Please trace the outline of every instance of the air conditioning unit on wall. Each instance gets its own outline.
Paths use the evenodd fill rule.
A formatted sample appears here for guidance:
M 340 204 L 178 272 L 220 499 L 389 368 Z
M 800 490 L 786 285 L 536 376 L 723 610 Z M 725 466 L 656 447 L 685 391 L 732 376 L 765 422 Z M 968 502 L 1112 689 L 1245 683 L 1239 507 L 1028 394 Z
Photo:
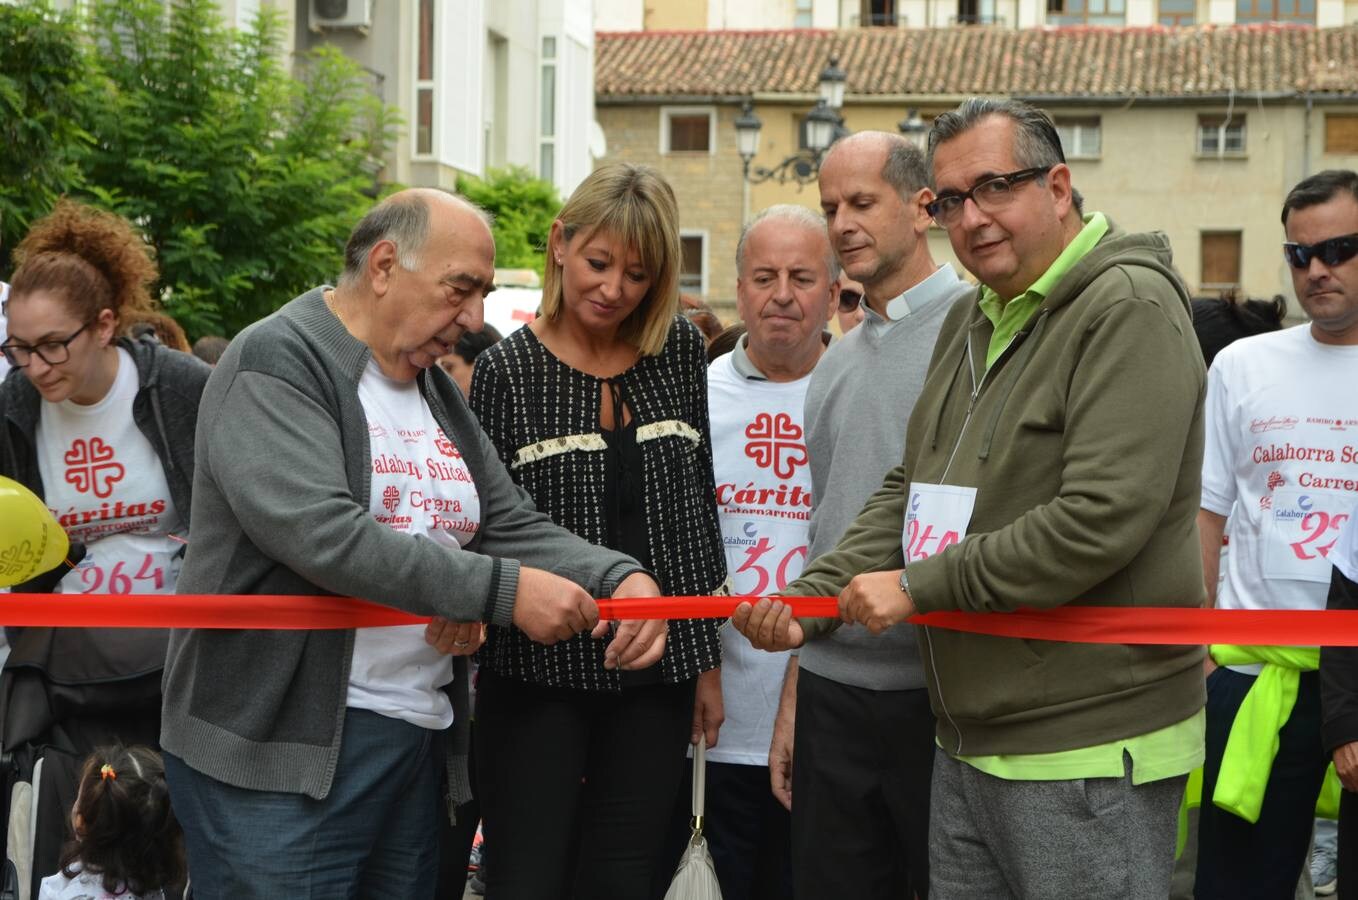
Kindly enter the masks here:
M 372 0 L 309 0 L 309 24 L 311 29 L 315 31 L 326 29 L 366 29 L 370 27 Z

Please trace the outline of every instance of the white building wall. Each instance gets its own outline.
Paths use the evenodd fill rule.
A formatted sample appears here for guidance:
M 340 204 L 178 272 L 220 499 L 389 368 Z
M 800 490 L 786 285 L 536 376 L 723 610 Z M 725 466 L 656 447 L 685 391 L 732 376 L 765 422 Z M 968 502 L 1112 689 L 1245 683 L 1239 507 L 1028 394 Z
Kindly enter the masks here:
M 593 159 L 590 152 L 591 134 L 595 127 L 594 96 L 594 43 L 591 0 L 564 0 L 565 18 L 557 83 L 563 95 L 558 109 L 562 119 L 558 129 L 557 168 L 556 184 L 565 197 L 593 170 Z
M 1208 9 L 1209 23 L 1219 25 L 1235 24 L 1236 8 L 1235 0 L 1209 0 Z
M 930 0 L 901 0 L 897 7 L 898 18 L 903 16 L 906 26 L 913 28 L 925 27 Z M 855 11 L 855 17 L 859 13 Z
M 539 175 L 542 105 L 542 37 L 556 39 L 555 158 L 550 175 L 559 189 L 568 192 L 592 169 L 589 140 L 593 118 L 593 38 L 595 10 L 594 0 L 438 0 L 435 4 L 434 82 L 435 102 L 433 153 L 417 157 L 413 135 L 417 122 L 418 0 L 375 0 L 371 27 L 364 31 L 349 29 L 314 32 L 308 28 L 308 0 L 292 0 L 296 26 L 289 32 L 299 53 L 329 43 L 373 73 L 383 101 L 398 108 L 405 123 L 388 158 L 386 178 L 408 184 L 452 187 L 459 172 L 482 175 L 489 166 L 515 165 Z M 228 0 L 230 15 L 237 15 L 237 4 L 274 5 L 286 0 Z M 599 0 L 615 13 L 625 7 L 616 0 Z
M 1345 0 L 1317 0 L 1317 27 L 1337 27 L 1345 24 Z
M 484 0 L 452 0 L 451 4 L 437 4 L 434 66 L 435 88 L 434 157 L 440 164 L 478 175 L 484 172 L 484 90 L 481 81 L 485 67 L 486 34 Z
M 1016 0 L 1017 14 L 1016 23 L 1018 28 L 1028 28 L 1040 26 L 1045 20 L 1045 4 L 1037 0 Z
M 715 30 L 741 30 L 786 29 L 794 26 L 795 12 L 795 0 L 708 0 L 707 28 Z
M 1156 24 L 1156 0 L 1127 0 L 1126 11 L 1126 25 L 1133 27 L 1142 27 Z
M 639 31 L 643 29 L 644 19 L 644 0 L 594 0 L 594 29 L 600 31 Z
M 488 166 L 518 165 L 537 172 L 538 111 L 540 84 L 540 43 L 537 0 L 496 0 L 486 5 L 486 26 L 489 40 L 501 39 L 500 52 L 504 56 L 499 73 L 495 73 L 487 59 L 487 76 L 498 75 L 495 85 L 487 85 L 487 98 L 494 97 L 495 106 L 485 110 L 486 128 L 500 139 L 487 142 L 498 151 L 485 161 Z
M 819 29 L 834 29 L 840 27 L 840 0 L 814 0 L 813 7 L 813 27 Z

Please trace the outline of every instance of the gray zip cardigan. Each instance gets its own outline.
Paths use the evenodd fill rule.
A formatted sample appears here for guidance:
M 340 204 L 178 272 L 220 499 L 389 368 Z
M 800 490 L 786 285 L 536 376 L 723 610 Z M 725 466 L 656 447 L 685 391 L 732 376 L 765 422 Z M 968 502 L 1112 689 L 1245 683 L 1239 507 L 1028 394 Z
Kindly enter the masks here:
M 623 554 L 590 544 L 553 524 L 513 482 L 452 381 L 441 373 L 423 372 L 417 382 L 437 421 L 463 454 L 481 500 L 481 530 L 460 551 L 394 531 L 374 520 L 369 511 L 371 460 L 367 425 L 356 387 L 371 354 L 329 310 L 318 287 L 240 333 L 208 381 L 199 414 L 190 547 L 178 583 L 179 593 L 338 595 L 359 597 L 415 613 L 507 625 L 511 623 L 520 563 L 555 572 L 598 596 L 608 596 L 639 564 Z M 336 772 L 355 631 L 176 630 L 171 637 L 163 685 L 162 747 L 205 775 L 242 788 L 327 797 Z M 466 767 L 469 722 L 466 659 L 458 657 L 450 690 L 456 717 L 447 746 L 450 806 L 470 798 Z

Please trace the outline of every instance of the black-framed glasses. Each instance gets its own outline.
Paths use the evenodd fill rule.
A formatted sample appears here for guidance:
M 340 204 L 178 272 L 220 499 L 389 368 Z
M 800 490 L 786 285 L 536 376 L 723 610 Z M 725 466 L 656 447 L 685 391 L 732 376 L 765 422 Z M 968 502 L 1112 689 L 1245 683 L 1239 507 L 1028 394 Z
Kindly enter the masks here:
M 856 290 L 842 288 L 839 293 L 838 308 L 840 313 L 847 314 L 854 312 L 858 309 L 863 298 L 862 293 Z
M 1310 245 L 1291 242 L 1284 242 L 1283 253 L 1289 265 L 1296 269 L 1308 269 L 1312 259 L 1319 258 L 1326 266 L 1333 267 L 1340 265 L 1358 255 L 1358 233 L 1331 238 Z
M 981 211 L 989 213 L 997 212 L 1012 203 L 1014 188 L 1026 182 L 1044 176 L 1054 166 L 1044 166 L 1020 170 L 986 179 L 965 192 L 950 192 L 939 195 L 926 206 L 926 210 L 939 226 L 946 228 L 957 222 L 968 199 L 972 200 Z
M 70 357 L 69 344 L 88 328 L 91 323 L 87 322 L 65 339 L 44 341 L 36 345 L 30 345 L 14 342 L 10 342 L 0 346 L 0 350 L 10 365 L 16 368 L 25 368 L 30 364 L 32 356 L 36 354 L 49 366 L 55 366 L 67 362 Z

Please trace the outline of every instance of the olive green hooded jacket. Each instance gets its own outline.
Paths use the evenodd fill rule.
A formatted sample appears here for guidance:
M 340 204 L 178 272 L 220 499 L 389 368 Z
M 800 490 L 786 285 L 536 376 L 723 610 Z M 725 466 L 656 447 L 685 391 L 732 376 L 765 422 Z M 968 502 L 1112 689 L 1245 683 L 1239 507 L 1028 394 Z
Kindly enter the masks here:
M 974 509 L 965 538 L 936 555 L 911 563 L 906 571 L 913 599 L 920 611 L 955 610 L 999 614 L 1021 607 L 1048 608 L 1069 604 L 1130 607 L 1200 606 L 1205 600 L 1196 519 L 1200 503 L 1205 367 L 1192 329 L 1189 296 L 1172 267 L 1168 241 L 1161 233 L 1130 234 L 1111 227 L 1108 234 L 1060 280 L 988 372 L 984 362 L 993 327 L 972 296 L 957 302 L 941 331 L 923 392 L 909 419 L 905 455 L 833 551 L 815 560 L 786 592 L 793 595 L 836 595 L 856 573 L 901 569 L 903 517 L 911 483 L 977 487 Z M 957 755 L 1032 754 L 1080 748 L 1139 735 L 1182 721 L 1204 706 L 1201 647 L 1088 644 L 1011 639 L 922 627 L 919 640 L 941 747 Z

